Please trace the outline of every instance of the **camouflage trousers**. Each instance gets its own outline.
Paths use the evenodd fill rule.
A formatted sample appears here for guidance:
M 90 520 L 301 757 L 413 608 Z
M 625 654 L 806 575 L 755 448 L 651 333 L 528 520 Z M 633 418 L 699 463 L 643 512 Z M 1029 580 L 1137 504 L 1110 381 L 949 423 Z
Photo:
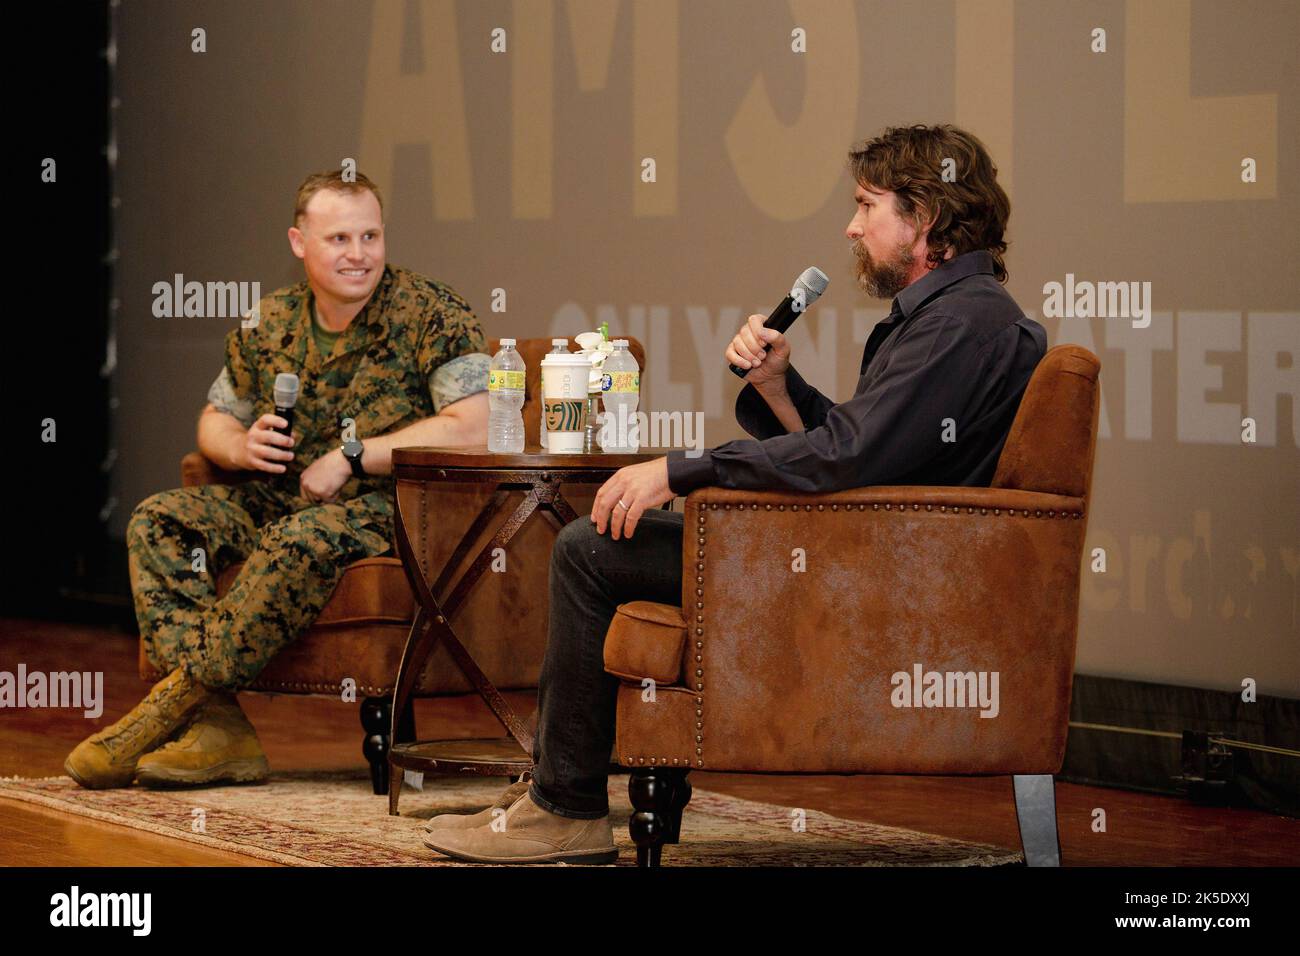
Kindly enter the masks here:
M 164 673 L 183 666 L 200 684 L 216 689 L 233 690 L 248 686 L 276 654 L 315 620 L 349 563 L 390 551 L 393 529 L 392 495 L 376 491 L 333 504 L 314 505 L 270 480 L 236 485 L 206 485 L 162 492 L 145 499 L 132 513 L 127 530 L 130 577 L 139 627 L 148 656 Z M 215 583 L 223 570 L 238 562 L 245 562 L 228 591 L 219 599 Z

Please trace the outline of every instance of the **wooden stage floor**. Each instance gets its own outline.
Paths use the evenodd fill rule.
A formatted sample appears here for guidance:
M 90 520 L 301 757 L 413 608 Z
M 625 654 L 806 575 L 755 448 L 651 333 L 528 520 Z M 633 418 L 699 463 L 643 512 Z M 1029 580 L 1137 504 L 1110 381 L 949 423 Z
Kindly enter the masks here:
M 1063 863 L 1068 866 L 1246 866 L 1293 865 L 1300 838 L 1300 821 L 1256 811 L 1198 807 L 1178 798 L 1061 783 L 1056 784 Z M 692 778 L 701 787 L 746 798 L 818 810 L 837 816 L 1020 849 L 1009 777 L 781 776 L 697 772 Z M 91 722 L 72 709 L 0 710 L 0 775 L 44 776 L 62 774 L 62 761 L 80 739 L 117 719 L 149 689 L 136 675 L 136 638 L 92 626 L 0 619 L 0 670 L 14 672 L 21 661 L 30 671 L 103 670 L 105 677 L 103 717 Z M 252 858 L 208 849 L 126 828 L 0 799 L 0 865 L 167 865 L 268 865 Z M 273 770 L 363 767 L 357 705 L 322 698 L 244 694 L 240 702 L 257 729 Z M 499 725 L 476 696 L 418 701 L 417 722 L 422 737 L 482 737 L 500 734 Z M 1108 833 L 1091 831 L 1092 810 L 1106 809 Z M 531 711 L 533 694 L 508 694 L 517 709 Z

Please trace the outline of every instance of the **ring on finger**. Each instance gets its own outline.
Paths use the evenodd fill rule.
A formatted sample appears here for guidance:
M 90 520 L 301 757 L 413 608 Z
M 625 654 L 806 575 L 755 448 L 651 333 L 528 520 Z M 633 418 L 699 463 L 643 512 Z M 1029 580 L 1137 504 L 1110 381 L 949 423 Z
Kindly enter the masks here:
M 626 505 L 620 498 L 617 503 L 617 506 L 620 506 L 626 510 L 630 510 L 628 505 Z

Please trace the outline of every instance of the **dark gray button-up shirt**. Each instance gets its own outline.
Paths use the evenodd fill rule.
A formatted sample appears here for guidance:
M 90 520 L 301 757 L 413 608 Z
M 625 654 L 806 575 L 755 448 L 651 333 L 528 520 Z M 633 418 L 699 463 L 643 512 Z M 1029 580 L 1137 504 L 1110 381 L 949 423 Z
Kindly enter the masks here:
M 701 486 L 822 492 L 872 485 L 989 485 L 1029 377 L 1047 349 L 1044 327 L 1025 316 L 993 274 L 991 253 L 981 250 L 953 257 L 899 293 L 889 316 L 875 326 L 866 344 L 854 397 L 837 405 L 806 382 L 790 365 L 786 388 L 806 430 L 788 434 L 755 387 L 746 384 L 736 402 L 736 419 L 756 440 L 729 441 L 693 460 L 680 450 L 668 454 L 669 486 L 679 496 Z

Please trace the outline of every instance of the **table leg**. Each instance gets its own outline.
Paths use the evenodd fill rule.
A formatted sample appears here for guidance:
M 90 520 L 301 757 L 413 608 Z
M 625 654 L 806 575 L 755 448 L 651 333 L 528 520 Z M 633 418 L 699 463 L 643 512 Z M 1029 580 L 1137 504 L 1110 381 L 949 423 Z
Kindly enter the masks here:
M 549 502 L 551 508 L 558 517 L 566 524 L 578 520 L 578 515 L 569 502 L 560 493 L 558 484 L 556 484 Z
M 484 473 L 469 472 L 467 478 L 495 481 L 496 488 L 458 544 L 432 585 L 415 553 L 399 494 L 396 501 L 395 532 L 397 548 L 417 606 L 393 692 L 390 738 L 394 743 L 415 743 L 412 701 L 418 679 L 429 656 L 441 641 L 456 665 L 524 753 L 517 758 L 503 751 L 489 758 L 463 751 L 460 756 L 419 755 L 404 764 L 438 768 L 434 772 L 466 771 L 493 774 L 499 767 L 526 768 L 533 752 L 534 739 L 533 728 L 522 722 L 457 637 L 450 621 L 491 564 L 496 548 L 504 548 L 537 509 L 558 529 L 580 518 L 573 507 L 558 491 L 564 479 L 574 477 L 570 472 L 518 473 L 494 470 Z M 511 490 L 525 490 L 525 497 L 452 585 L 452 577 L 467 557 L 473 544 L 500 512 Z M 389 760 L 389 812 L 396 815 L 404 768 Z M 499 750 L 505 741 L 495 741 L 493 746 Z M 444 601 L 437 599 L 449 589 Z
M 428 625 L 428 616 L 423 607 L 418 605 L 403 653 L 394 688 L 391 711 L 390 748 L 392 743 L 407 742 L 401 739 L 407 729 L 402 718 L 403 713 L 414 709 L 412 695 L 422 667 L 437 640 L 437 636 Z M 390 764 L 389 790 L 389 813 L 396 816 L 401 785 L 401 775 Z M 413 739 L 413 719 L 410 724 Z M 399 530 L 399 539 L 403 533 Z
M 504 524 L 483 548 L 459 580 L 443 605 L 446 616 L 454 615 L 467 596 L 472 587 L 491 564 L 494 551 L 498 548 L 504 548 L 537 508 L 540 501 L 534 492 L 529 492 Z
M 417 667 L 423 664 L 436 641 L 436 636 L 428 626 L 428 617 L 423 607 L 417 607 L 401 660 L 393 693 L 390 738 L 395 742 L 406 742 L 399 739 L 399 735 L 405 728 L 401 726 L 401 713 L 412 706 L 411 697 L 419 675 Z
M 538 506 L 537 494 L 530 492 L 502 527 L 485 546 L 457 583 L 444 605 L 438 601 L 416 563 L 399 499 L 397 506 L 396 525 L 398 547 L 410 585 L 427 624 L 427 634 L 416 641 L 414 627 L 403 662 L 399 677 L 395 707 L 406 703 L 425 660 L 440 640 L 445 645 L 460 670 L 510 734 L 527 754 L 532 754 L 533 736 L 456 637 L 448 618 L 462 604 L 470 589 L 491 563 L 493 550 L 504 547 Z
M 447 561 L 437 581 L 430 589 L 436 595 L 445 593 L 456 568 L 462 563 L 471 545 L 499 512 L 503 503 L 509 498 L 510 490 L 498 488 L 465 533 L 451 556 Z

